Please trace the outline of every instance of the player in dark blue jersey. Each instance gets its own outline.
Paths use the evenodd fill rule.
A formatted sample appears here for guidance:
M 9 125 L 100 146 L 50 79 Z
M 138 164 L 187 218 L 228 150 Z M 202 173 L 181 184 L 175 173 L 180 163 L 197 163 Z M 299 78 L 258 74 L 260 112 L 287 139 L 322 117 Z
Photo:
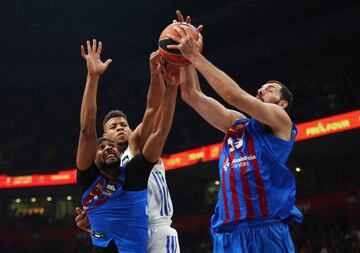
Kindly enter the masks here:
M 82 102 L 80 119 L 81 127 L 77 157 L 78 177 L 78 182 L 83 192 L 82 204 L 90 220 L 92 242 L 98 252 L 146 252 L 147 242 L 148 220 L 146 208 L 147 202 L 147 183 L 150 172 L 153 166 L 159 159 L 167 136 L 170 130 L 175 106 L 177 87 L 168 84 L 175 83 L 168 79 L 167 86 L 159 108 L 155 117 L 150 121 L 143 120 L 142 125 L 145 128 L 141 131 L 148 131 L 150 126 L 149 136 L 142 145 L 134 140 L 133 152 L 134 158 L 123 168 L 119 167 L 120 161 L 120 149 L 116 143 L 106 138 L 97 139 L 96 128 L 96 92 L 100 77 L 104 73 L 111 61 L 102 62 L 100 58 L 102 47 L 101 41 L 98 45 L 94 39 L 92 46 L 87 41 L 87 54 L 82 46 L 82 56 L 87 61 L 88 75 Z M 151 121 L 150 125 L 144 124 Z
M 213 126 L 226 134 L 223 142 L 223 146 L 219 162 L 220 184 L 219 198 L 211 222 L 211 230 L 214 243 L 214 252 L 294 252 L 294 248 L 286 222 L 290 220 L 301 222 L 303 216 L 295 206 L 295 198 L 296 186 L 294 176 L 285 165 L 292 148 L 296 136 L 297 130 L 286 111 L 290 108 L 292 101 L 292 94 L 285 85 L 277 81 L 269 81 L 260 87 L 256 96 L 251 95 L 239 87 L 236 82 L 206 59 L 200 52 L 202 36 L 196 41 L 186 27 L 175 27 L 180 37 L 169 35 L 178 45 L 167 46 L 172 49 L 178 49 L 192 65 L 184 68 L 181 74 L 181 84 L 182 98 Z M 252 117 L 248 119 L 240 112 L 228 109 L 218 102 L 202 93 L 199 86 L 196 70 L 202 74 L 213 89 L 225 100 L 236 108 Z

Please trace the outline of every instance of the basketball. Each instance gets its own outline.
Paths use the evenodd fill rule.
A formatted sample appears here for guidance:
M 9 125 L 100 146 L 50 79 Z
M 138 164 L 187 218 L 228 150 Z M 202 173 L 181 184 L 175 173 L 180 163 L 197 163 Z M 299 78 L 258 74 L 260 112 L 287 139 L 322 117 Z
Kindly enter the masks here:
M 166 47 L 169 45 L 176 45 L 179 44 L 167 36 L 167 34 L 171 34 L 175 36 L 180 37 L 179 36 L 178 32 L 173 28 L 176 26 L 184 26 L 191 29 L 190 30 L 194 39 L 197 40 L 199 32 L 198 31 L 194 26 L 188 23 L 184 22 L 177 22 L 171 24 L 164 29 L 161 34 L 159 40 L 159 51 L 166 61 L 174 65 L 182 66 L 191 64 L 182 56 L 182 55 L 180 51 L 177 49 L 170 49 Z

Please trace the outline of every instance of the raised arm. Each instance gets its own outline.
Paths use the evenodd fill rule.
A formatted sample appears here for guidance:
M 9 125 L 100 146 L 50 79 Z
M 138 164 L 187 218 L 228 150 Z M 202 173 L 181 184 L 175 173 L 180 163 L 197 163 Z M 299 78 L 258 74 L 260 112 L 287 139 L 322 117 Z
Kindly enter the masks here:
M 86 61 L 88 74 L 87 75 L 86 83 L 81 106 L 80 119 L 80 131 L 79 138 L 76 161 L 77 167 L 80 170 L 87 170 L 94 161 L 96 150 L 96 140 L 97 136 L 96 129 L 96 119 L 97 107 L 96 103 L 97 95 L 97 90 L 100 78 L 111 62 L 110 58 L 104 62 L 101 61 L 100 57 L 102 49 L 102 43 L 97 44 L 96 40 L 94 39 L 91 46 L 90 42 L 87 40 L 87 55 L 83 46 L 81 46 L 81 55 Z
M 131 135 L 129 141 L 129 146 L 133 154 L 134 153 L 138 153 L 143 147 L 146 141 L 151 133 L 153 129 L 153 121 L 156 114 L 159 109 L 162 98 L 165 92 L 165 84 L 161 73 L 162 59 L 158 51 L 156 51 L 151 54 L 149 59 L 150 69 L 151 75 L 150 84 L 147 95 L 147 103 L 145 112 L 143 118 L 142 122 L 138 125 Z
M 202 44 L 202 37 L 200 33 L 197 42 L 192 36 L 189 30 L 185 28 L 174 27 L 181 37 L 177 37 L 169 34 L 169 37 L 180 44 L 176 45 L 168 45 L 169 48 L 180 50 L 184 57 L 193 64 L 196 69 L 203 75 L 213 89 L 226 101 L 240 110 L 255 118 L 264 124 L 270 126 L 275 133 L 282 138 L 288 139 L 290 134 L 291 126 L 291 120 L 283 108 L 275 104 L 262 102 L 239 87 L 235 81 L 231 79 L 228 75 L 216 67 L 210 62 L 199 52 Z
M 209 123 L 216 128 L 225 133 L 226 133 L 234 121 L 240 118 L 244 118 L 244 115 L 236 111 L 225 108 L 221 103 L 214 99 L 205 95 L 201 90 L 199 81 L 196 70 L 191 64 L 187 66 L 182 68 L 180 72 L 181 87 L 181 96 L 184 101 L 188 104 L 201 116 Z
M 164 72 L 166 83 L 167 83 L 165 93 L 161 102 L 160 107 L 155 117 L 154 122 L 154 126 L 153 130 L 151 134 L 147 140 L 142 151 L 143 154 L 146 159 L 151 162 L 157 162 L 160 158 L 168 135 L 172 124 L 175 107 L 177 92 L 177 85 L 179 84 L 178 77 L 170 76 L 167 78 Z

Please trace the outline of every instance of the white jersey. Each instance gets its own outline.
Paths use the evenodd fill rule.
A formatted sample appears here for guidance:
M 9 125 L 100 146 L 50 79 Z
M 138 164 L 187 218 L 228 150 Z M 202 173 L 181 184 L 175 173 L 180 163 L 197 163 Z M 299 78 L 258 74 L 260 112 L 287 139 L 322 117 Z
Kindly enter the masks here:
M 172 221 L 171 219 L 173 214 L 173 207 L 171 199 L 167 185 L 165 175 L 165 169 L 162 161 L 154 166 L 149 177 L 148 184 L 148 207 L 149 225 L 149 229 L 154 226 L 165 225 L 170 226 Z M 128 147 L 121 156 L 121 167 L 127 164 L 133 157 Z

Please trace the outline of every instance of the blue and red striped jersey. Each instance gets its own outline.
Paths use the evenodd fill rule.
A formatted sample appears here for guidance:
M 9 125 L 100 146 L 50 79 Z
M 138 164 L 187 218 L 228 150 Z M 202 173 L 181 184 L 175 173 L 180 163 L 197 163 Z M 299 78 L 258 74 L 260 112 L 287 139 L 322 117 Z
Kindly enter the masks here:
M 295 199 L 296 187 L 294 175 L 285 165 L 294 143 L 295 138 L 297 134 L 297 130 L 295 126 L 292 127 L 292 135 L 290 141 L 286 141 L 278 138 L 265 128 L 261 126 L 260 122 L 255 119 L 245 119 L 238 119 L 228 131 L 224 139 L 221 155 L 219 160 L 220 188 L 218 201 L 216 205 L 215 212 L 211 220 L 211 225 L 213 232 L 223 225 L 242 221 L 259 220 L 269 218 L 278 218 L 282 220 L 292 219 L 298 222 L 302 221 L 302 214 L 295 206 Z

